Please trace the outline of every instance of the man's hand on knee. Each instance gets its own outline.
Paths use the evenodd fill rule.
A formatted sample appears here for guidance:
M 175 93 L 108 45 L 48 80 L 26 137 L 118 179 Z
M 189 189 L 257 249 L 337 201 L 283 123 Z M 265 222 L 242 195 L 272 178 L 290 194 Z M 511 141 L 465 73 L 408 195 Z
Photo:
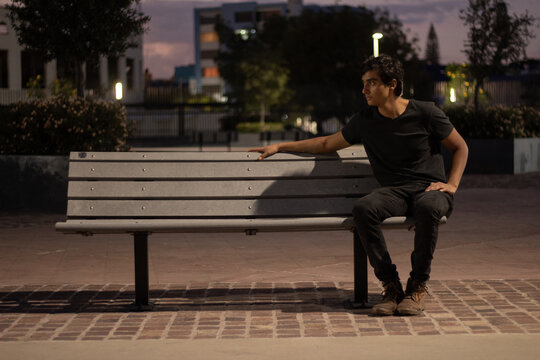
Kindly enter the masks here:
M 434 182 L 436 183 L 432 183 L 424 190 L 427 191 L 441 191 L 451 193 L 449 194 L 454 195 L 457 190 L 457 187 L 453 185 L 441 182 Z

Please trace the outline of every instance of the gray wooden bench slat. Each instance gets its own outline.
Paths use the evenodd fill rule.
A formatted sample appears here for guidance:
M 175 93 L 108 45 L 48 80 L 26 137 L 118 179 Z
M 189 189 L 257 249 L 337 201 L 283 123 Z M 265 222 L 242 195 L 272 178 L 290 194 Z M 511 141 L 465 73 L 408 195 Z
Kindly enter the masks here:
M 70 164 L 69 173 L 69 179 L 111 179 L 115 178 L 156 179 L 166 179 L 233 178 L 239 179 L 244 178 L 298 177 L 330 177 L 371 175 L 372 173 L 368 160 L 324 161 L 319 162 L 311 161 L 265 163 L 264 161 L 253 161 L 249 163 L 225 162 L 213 162 L 195 163 L 191 162 L 181 163 L 172 162 L 168 163 L 84 162 L 75 162 Z
M 74 152 L 70 153 L 70 161 L 82 161 L 80 162 L 101 160 L 106 161 L 213 161 L 251 161 L 258 158 L 260 154 L 256 153 L 248 153 L 243 151 L 229 152 L 178 152 L 180 151 L 171 152 L 137 151 L 139 152 Z M 277 161 L 290 160 L 294 161 L 312 159 L 333 159 L 338 158 L 343 159 L 366 158 L 365 150 L 361 149 L 349 150 L 345 149 L 333 154 L 320 154 L 316 155 L 310 154 L 298 154 L 278 153 L 264 161 Z
M 241 199 L 215 200 L 68 200 L 68 216 L 107 217 L 214 217 L 220 216 L 227 217 L 254 216 L 297 216 L 350 214 L 356 198 L 282 198 L 280 199 L 261 199 L 245 200 Z
M 318 231 L 323 230 L 341 230 L 345 229 L 352 230 L 354 224 L 351 217 L 331 217 L 311 218 L 289 218 L 277 219 L 273 218 L 267 219 L 263 218 L 251 219 L 142 219 L 138 220 L 118 219 L 110 220 L 106 219 L 92 220 L 85 219 L 81 220 L 72 219 L 56 225 L 57 230 L 66 233 L 89 232 L 99 234 L 145 232 L 166 233 L 178 233 L 243 232 L 247 230 L 254 230 L 262 232 Z M 386 219 L 382 224 L 385 229 L 400 228 L 414 225 L 414 218 L 401 216 Z M 445 224 L 447 220 L 445 216 L 441 220 L 441 224 Z
M 147 199 L 166 198 L 216 198 L 277 197 L 330 196 L 361 194 L 365 194 L 378 185 L 374 178 L 330 179 L 308 179 L 296 180 L 292 179 L 276 181 L 272 180 L 264 180 L 198 181 L 140 181 L 136 182 L 130 181 L 70 181 L 68 189 L 68 198 L 84 198 L 88 199 L 97 198 L 143 198 Z

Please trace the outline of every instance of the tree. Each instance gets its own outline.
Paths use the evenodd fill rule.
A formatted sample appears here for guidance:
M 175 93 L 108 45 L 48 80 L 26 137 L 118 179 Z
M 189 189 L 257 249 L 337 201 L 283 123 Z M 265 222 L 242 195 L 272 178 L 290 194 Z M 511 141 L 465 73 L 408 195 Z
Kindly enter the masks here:
M 259 112 L 259 120 L 262 128 L 264 124 L 267 110 L 273 106 L 285 103 L 290 97 L 291 92 L 287 85 L 289 77 L 289 71 L 280 55 L 278 44 L 281 37 L 277 27 L 269 30 L 268 23 L 284 25 L 285 18 L 277 17 L 275 22 L 267 20 L 265 28 L 260 31 L 255 28 L 245 29 L 243 34 L 236 33 L 221 20 L 217 22 L 215 29 L 219 36 L 222 47 L 216 59 L 220 73 L 227 85 L 227 96 L 234 102 L 240 105 L 243 113 Z
M 260 126 L 262 131 L 265 123 L 266 108 L 275 105 L 286 100 L 290 92 L 287 88 L 288 74 L 288 70 L 276 63 L 263 58 L 258 61 L 244 61 L 240 63 L 240 69 L 246 77 L 244 88 L 246 95 L 247 104 L 250 109 L 254 105 L 258 105 L 260 112 Z
M 468 36 L 465 45 L 465 52 L 469 61 L 471 74 L 476 81 L 474 92 L 474 101 L 475 109 L 479 108 L 478 95 L 485 79 L 489 74 L 502 72 L 509 63 L 517 61 L 526 56 L 525 49 L 529 40 L 535 36 L 529 29 L 538 20 L 527 13 L 523 15 L 510 15 L 505 0 L 469 0 L 467 8 L 460 10 L 460 17 L 469 28 Z
M 225 80 L 226 86 L 225 91 L 229 100 L 241 106 L 245 104 L 245 89 L 246 75 L 241 71 L 240 66 L 242 62 L 252 58 L 262 50 L 259 39 L 255 36 L 256 30 L 248 28 L 247 37 L 243 38 L 239 35 L 222 20 L 224 19 L 219 19 L 215 26 L 215 30 L 218 34 L 220 42 L 221 48 L 215 59 L 219 69 L 219 74 Z
M 320 124 L 322 120 L 335 117 L 343 123 L 366 103 L 362 92 L 361 63 L 372 54 L 372 35 L 377 28 L 385 35 L 380 44 L 382 52 L 396 57 L 404 62 L 408 79 L 416 79 L 415 72 L 406 69 L 419 60 L 414 45 L 416 40 L 409 41 L 397 17 L 391 17 L 387 11 L 372 11 L 362 7 L 330 6 L 304 9 L 300 16 L 287 18 L 278 16 L 266 20 L 262 29 L 248 29 L 248 35 L 243 38 L 237 35 L 223 23 L 216 25 L 221 45 L 221 51 L 216 59 L 220 73 L 227 85 L 227 91 L 230 98 L 245 103 L 249 97 L 246 87 L 247 76 L 240 66 L 244 62 L 255 64 L 263 59 L 287 69 L 288 77 L 287 87 L 291 91 L 280 97 L 280 102 L 290 99 L 287 105 L 287 111 L 309 112 L 312 118 Z
M 386 54 L 394 57 L 400 60 L 404 67 L 404 95 L 409 98 L 417 95 L 418 91 L 414 89 L 423 85 L 423 81 L 417 81 L 427 76 L 424 68 L 420 66 L 417 50 L 418 39 L 414 36 L 409 40 L 407 33 L 410 30 L 404 30 L 403 25 L 397 16 L 391 16 L 388 10 L 381 11 L 376 9 L 375 16 L 377 27 L 385 35 L 380 43 L 381 51 Z
M 428 65 L 438 65 L 440 60 L 439 51 L 439 47 L 438 38 L 434 27 L 431 22 L 426 45 L 425 55 L 425 59 Z
M 397 17 L 393 17 L 386 11 L 372 11 L 362 7 L 338 6 L 315 10 L 305 9 L 301 16 L 290 19 L 283 43 L 283 56 L 287 61 L 290 71 L 290 85 L 294 93 L 294 101 L 302 108 L 310 110 L 312 117 L 319 122 L 334 116 L 343 123 L 352 115 L 365 105 L 365 98 L 362 92 L 361 65 L 366 58 L 372 55 L 373 47 L 372 34 L 377 30 L 383 33 L 384 37 L 380 42 L 381 52 L 395 57 L 401 60 L 406 68 L 418 59 L 414 45 L 415 39 L 408 40 L 402 25 Z M 413 72 L 406 71 L 406 75 L 414 78 Z
M 96 59 L 103 55 L 114 56 L 121 56 L 128 48 L 137 46 L 133 38 L 145 32 L 145 24 L 151 19 L 139 10 L 140 0 L 12 0 L 11 4 L 7 5 L 8 15 L 17 34 L 19 43 L 28 49 L 36 51 L 47 61 L 55 59 L 63 61 L 71 70 L 71 75 L 77 88 L 77 96 L 83 96 L 84 82 L 82 65 L 89 59 Z

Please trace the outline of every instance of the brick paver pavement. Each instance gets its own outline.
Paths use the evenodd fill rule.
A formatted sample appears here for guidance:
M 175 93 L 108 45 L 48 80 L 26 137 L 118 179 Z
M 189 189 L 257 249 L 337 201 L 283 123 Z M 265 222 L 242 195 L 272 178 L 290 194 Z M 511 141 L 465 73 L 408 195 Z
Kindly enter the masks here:
M 134 296 L 133 285 L 28 285 L 0 287 L 0 342 L 39 340 L 76 340 L 203 339 L 343 337 L 400 335 L 409 336 L 459 334 L 540 334 L 540 280 L 531 280 L 456 280 L 432 281 L 424 315 L 416 317 L 370 317 L 366 309 L 348 310 L 343 307 L 343 302 L 352 296 L 353 283 L 315 282 L 264 283 L 201 283 L 160 285 L 151 289 L 151 299 L 156 303 L 152 312 L 130 312 L 130 305 Z M 381 297 L 375 292 L 382 289 L 378 283 L 370 283 L 370 301 L 375 302 Z

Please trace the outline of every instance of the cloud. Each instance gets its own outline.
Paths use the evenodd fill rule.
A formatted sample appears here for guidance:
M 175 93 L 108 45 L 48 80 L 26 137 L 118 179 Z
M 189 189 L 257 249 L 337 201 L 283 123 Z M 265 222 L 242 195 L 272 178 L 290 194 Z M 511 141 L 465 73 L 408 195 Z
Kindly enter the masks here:
M 155 78 L 164 78 L 166 79 L 172 77 L 174 72 L 174 67 L 194 63 L 194 51 L 192 42 L 152 42 L 144 44 L 143 52 L 144 54 L 145 67 L 149 68 Z
M 429 1 L 413 3 L 389 3 L 384 5 L 383 8 L 387 8 L 390 13 L 398 16 L 400 20 L 404 25 L 413 24 L 427 23 L 431 22 L 436 23 L 444 22 L 449 18 L 454 19 L 459 9 L 465 8 L 466 4 L 464 0 L 459 1 L 453 0 L 445 1 Z
M 193 8 L 199 2 L 185 2 L 165 1 L 160 0 L 156 1 L 148 1 L 142 3 L 142 11 L 151 17 L 149 25 L 149 31 L 145 35 L 145 41 L 151 42 L 160 41 L 170 42 L 181 41 L 193 41 Z

